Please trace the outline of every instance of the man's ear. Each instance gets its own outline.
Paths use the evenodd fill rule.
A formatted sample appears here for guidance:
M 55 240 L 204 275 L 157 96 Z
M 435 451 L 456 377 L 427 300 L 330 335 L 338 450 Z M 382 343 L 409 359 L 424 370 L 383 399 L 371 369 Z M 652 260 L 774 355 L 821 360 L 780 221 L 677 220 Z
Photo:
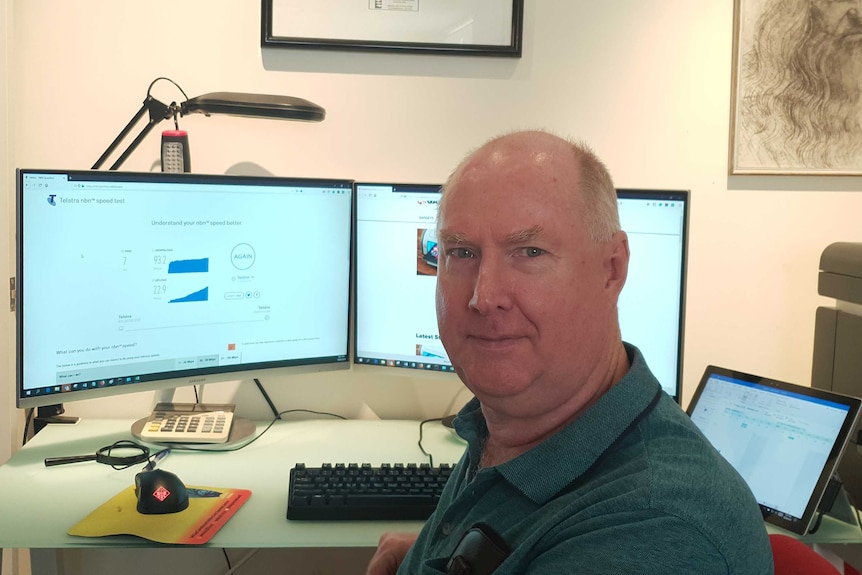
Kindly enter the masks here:
M 613 293 L 614 297 L 618 297 L 624 286 L 626 281 L 630 254 L 627 235 L 624 231 L 619 231 L 606 243 L 605 259 L 606 281 L 605 288 Z

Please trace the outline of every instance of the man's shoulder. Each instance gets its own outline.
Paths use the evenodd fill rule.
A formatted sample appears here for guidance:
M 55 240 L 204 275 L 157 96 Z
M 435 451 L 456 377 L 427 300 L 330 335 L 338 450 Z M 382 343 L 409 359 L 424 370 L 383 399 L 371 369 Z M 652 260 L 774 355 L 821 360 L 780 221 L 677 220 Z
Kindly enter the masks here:
M 739 560 L 740 549 L 749 553 L 767 550 L 768 542 L 759 507 L 744 479 L 708 441 L 685 413 L 669 397 L 658 403 L 649 416 L 639 423 L 637 431 L 631 434 L 629 446 L 621 446 L 620 461 L 642 458 L 641 472 L 637 478 L 647 486 L 641 502 L 651 511 L 673 517 L 681 529 L 687 529 L 706 540 L 731 561 Z

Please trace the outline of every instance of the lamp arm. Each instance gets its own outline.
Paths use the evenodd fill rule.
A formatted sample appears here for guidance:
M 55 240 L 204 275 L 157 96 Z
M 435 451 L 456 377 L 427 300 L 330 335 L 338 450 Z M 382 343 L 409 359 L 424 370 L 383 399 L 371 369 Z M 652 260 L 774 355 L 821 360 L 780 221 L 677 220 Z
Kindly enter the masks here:
M 158 123 L 175 115 L 176 111 L 176 104 L 168 106 L 148 95 L 142 106 L 120 133 L 95 163 L 91 169 L 98 169 L 144 115 L 149 111 L 149 120 L 138 135 L 109 169 L 116 171 L 119 167 Z

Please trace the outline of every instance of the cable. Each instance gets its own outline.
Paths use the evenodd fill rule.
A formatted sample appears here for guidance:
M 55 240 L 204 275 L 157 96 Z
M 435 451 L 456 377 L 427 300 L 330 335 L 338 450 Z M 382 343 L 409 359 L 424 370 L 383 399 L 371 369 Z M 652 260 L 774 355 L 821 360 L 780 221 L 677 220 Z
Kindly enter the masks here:
M 229 570 L 223 575 L 231 575 L 237 572 L 241 566 L 242 566 L 256 554 L 261 550 L 259 549 L 253 549 L 241 558 L 234 566 L 229 568 Z
M 222 551 L 226 561 L 229 572 L 233 569 L 231 563 L 230 558 L 226 549 L 222 547 Z
M 334 413 L 317 411 L 306 409 L 292 409 L 278 413 L 260 433 L 241 445 L 216 450 L 212 449 L 201 449 L 188 446 L 184 446 L 183 450 L 187 451 L 208 452 L 227 452 L 238 451 L 253 443 L 261 437 L 278 421 L 282 419 L 280 416 L 291 413 L 302 412 L 318 415 L 322 415 L 334 417 L 345 421 L 349 418 Z
M 27 436 L 29 427 L 31 423 L 35 412 L 35 408 L 30 408 L 26 410 L 24 430 L 23 429 L 22 446 L 27 444 L 28 438 Z
M 147 96 L 149 97 L 153 87 L 158 81 L 163 80 L 167 81 L 174 85 L 183 95 L 185 101 L 190 100 L 184 91 L 176 82 L 169 78 L 165 77 L 157 77 L 152 81 L 148 87 L 147 92 Z
M 279 413 L 277 409 L 271 399 L 269 395 L 264 388 L 262 384 L 258 378 L 254 378 L 253 380 L 259 390 L 276 418 L 277 419 L 281 418 Z
M 423 441 L 423 428 L 426 423 L 438 421 L 442 421 L 443 418 L 431 418 L 420 422 L 419 427 L 419 436 L 418 445 L 423 454 L 429 458 L 429 462 L 432 467 L 434 466 L 433 455 L 427 452 L 424 448 L 422 443 Z
M 299 409 L 295 409 L 287 410 L 283 411 L 278 414 L 279 416 L 291 413 L 301 412 L 334 417 L 343 420 L 348 420 L 348 418 L 344 416 L 335 413 L 318 411 L 307 409 L 297 408 Z

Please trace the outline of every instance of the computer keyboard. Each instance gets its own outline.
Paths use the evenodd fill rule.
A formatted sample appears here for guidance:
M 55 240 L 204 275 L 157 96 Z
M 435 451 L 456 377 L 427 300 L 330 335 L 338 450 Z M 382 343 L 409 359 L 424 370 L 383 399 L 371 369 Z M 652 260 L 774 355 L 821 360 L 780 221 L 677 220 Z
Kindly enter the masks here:
M 434 467 L 429 464 L 383 464 L 377 467 L 367 463 L 360 464 L 325 463 L 318 467 L 308 467 L 302 462 L 290 470 L 287 520 L 426 520 L 434 510 L 444 486 L 455 466 L 444 463 Z

